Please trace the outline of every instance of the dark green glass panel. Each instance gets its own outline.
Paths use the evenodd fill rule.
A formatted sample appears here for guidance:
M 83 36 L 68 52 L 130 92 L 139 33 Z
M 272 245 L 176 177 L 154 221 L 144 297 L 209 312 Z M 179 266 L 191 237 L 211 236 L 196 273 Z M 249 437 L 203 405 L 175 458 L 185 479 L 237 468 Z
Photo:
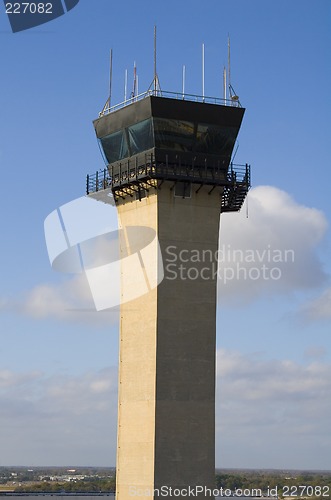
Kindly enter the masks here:
M 154 118 L 155 146 L 159 148 L 181 151 L 192 151 L 194 140 L 194 124 L 190 122 L 168 119 Z
M 215 154 L 225 156 L 231 156 L 232 150 L 236 139 L 237 129 L 233 127 L 225 127 L 208 124 L 198 124 L 195 151 L 208 154 Z
M 143 121 L 131 126 L 127 129 L 128 131 L 130 150 L 131 155 L 133 155 L 150 149 L 154 146 L 153 141 L 152 122 L 151 118 Z
M 124 131 L 119 131 L 112 134 L 101 139 L 101 144 L 106 158 L 109 164 L 127 157 L 128 155 L 128 148 L 126 140 Z

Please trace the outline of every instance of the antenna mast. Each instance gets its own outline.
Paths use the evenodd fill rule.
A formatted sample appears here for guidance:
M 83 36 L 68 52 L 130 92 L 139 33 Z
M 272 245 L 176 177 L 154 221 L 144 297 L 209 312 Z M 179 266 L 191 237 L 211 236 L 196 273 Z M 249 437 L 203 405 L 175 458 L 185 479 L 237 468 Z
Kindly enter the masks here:
M 228 86 L 230 99 L 232 95 L 231 86 L 231 70 L 230 66 L 231 62 L 230 55 L 231 50 L 230 47 L 230 37 L 228 34 Z
M 156 26 L 154 26 L 154 75 L 153 80 L 151 84 L 148 89 L 148 92 L 152 90 L 154 95 L 157 95 L 158 90 L 160 93 L 161 89 L 157 72 L 157 45 L 156 40 L 157 42 L 156 33 Z
M 204 101 L 205 93 L 205 47 L 203 42 L 202 47 L 202 95 Z
M 127 99 L 127 87 L 128 75 L 128 71 L 126 68 L 125 72 L 124 87 L 124 101 L 128 100 Z
M 110 112 L 111 104 L 112 83 L 112 49 L 110 49 L 110 63 L 109 82 L 109 94 L 106 102 L 102 110 L 99 114 L 99 116 L 103 116 L 106 112 Z
M 111 107 L 111 102 L 112 84 L 112 49 L 110 49 L 110 65 L 109 82 L 109 96 L 108 100 L 109 110 Z
M 133 88 L 132 92 L 131 97 L 134 98 L 136 94 L 137 77 L 136 66 L 136 62 L 134 61 L 133 78 Z
M 156 96 L 157 88 L 157 54 L 156 49 L 157 51 L 156 42 L 156 26 L 154 26 L 154 92 Z
M 231 62 L 230 55 L 230 37 L 228 34 L 228 82 L 229 98 L 232 102 L 234 106 L 238 102 L 240 106 L 239 97 L 236 93 L 231 83 L 231 70 L 230 66 Z
M 224 97 L 224 101 L 228 100 L 227 99 L 227 84 L 226 80 L 227 80 L 226 68 L 224 65 L 223 72 L 223 87 Z

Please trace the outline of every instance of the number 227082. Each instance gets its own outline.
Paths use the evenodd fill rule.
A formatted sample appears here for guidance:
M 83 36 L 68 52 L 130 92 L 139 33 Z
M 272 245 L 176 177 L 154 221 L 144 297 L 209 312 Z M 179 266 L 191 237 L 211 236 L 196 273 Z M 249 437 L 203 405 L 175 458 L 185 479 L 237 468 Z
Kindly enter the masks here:
M 49 2 L 46 3 L 21 2 L 23 3 L 6 3 L 5 6 L 7 14 L 52 14 L 53 4 Z

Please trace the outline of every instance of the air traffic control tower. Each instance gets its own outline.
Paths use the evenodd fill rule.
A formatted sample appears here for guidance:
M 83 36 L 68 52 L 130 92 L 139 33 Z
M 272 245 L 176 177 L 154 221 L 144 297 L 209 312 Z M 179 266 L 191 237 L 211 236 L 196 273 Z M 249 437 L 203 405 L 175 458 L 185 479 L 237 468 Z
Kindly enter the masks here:
M 163 259 L 164 278 L 159 285 L 140 297 L 121 305 L 120 320 L 119 391 L 117 460 L 117 500 L 127 500 L 137 496 L 150 499 L 158 496 L 154 491 L 163 486 L 170 490 L 199 486 L 213 489 L 215 473 L 215 358 L 217 281 L 216 277 L 220 214 L 240 210 L 250 186 L 250 167 L 231 164 L 231 157 L 244 113 L 237 97 L 228 100 L 169 93 L 154 89 L 112 108 L 105 109 L 93 124 L 108 166 L 105 170 L 87 178 L 87 195 L 111 189 L 117 208 L 120 227 L 142 226 L 152 228 L 157 235 Z M 122 257 L 131 251 L 127 244 L 121 242 Z M 210 495 L 204 491 L 197 496 L 204 498 Z M 122 282 L 122 287 L 131 285 Z

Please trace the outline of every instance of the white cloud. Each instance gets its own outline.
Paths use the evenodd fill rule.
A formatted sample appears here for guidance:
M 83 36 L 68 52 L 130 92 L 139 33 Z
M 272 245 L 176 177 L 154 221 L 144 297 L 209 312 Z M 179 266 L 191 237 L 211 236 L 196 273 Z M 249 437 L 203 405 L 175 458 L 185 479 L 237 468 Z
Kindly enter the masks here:
M 8 388 L 21 386 L 27 384 L 32 381 L 36 380 L 40 376 L 40 372 L 34 371 L 27 374 L 20 374 L 14 373 L 9 370 L 0 370 L 0 390 L 8 389 Z
M 325 347 L 317 346 L 312 346 L 308 348 L 307 348 L 304 353 L 307 358 L 314 359 L 321 359 L 325 357 L 327 353 L 327 351 Z
M 42 318 L 50 316 L 68 316 L 69 311 L 74 308 L 75 302 L 75 295 L 68 297 L 68 289 L 73 290 L 72 283 L 69 282 L 62 286 L 53 286 L 45 284 L 40 285 L 31 290 L 27 295 L 25 300 L 22 305 L 22 311 L 35 318 Z
M 9 300 L 4 298 L 0 301 L 0 310 L 8 310 L 29 316 L 36 319 L 55 318 L 62 321 L 89 324 L 95 326 L 103 326 L 118 323 L 119 308 L 114 308 L 98 313 L 95 309 L 93 299 L 85 274 L 80 274 L 65 280 L 59 284 L 44 284 L 38 285 L 29 291 L 21 294 L 21 297 Z
M 116 397 L 117 391 L 117 370 L 113 368 L 111 369 L 103 369 L 96 373 L 90 372 L 79 377 L 61 376 L 47 380 L 45 387 L 45 392 L 42 400 L 46 409 L 49 414 L 58 414 L 59 409 L 62 415 L 67 413 L 67 416 L 74 415 L 93 414 L 93 412 L 103 410 L 109 410 L 109 407 Z
M 318 297 L 305 305 L 302 310 L 303 317 L 309 321 L 322 320 L 327 320 L 331 318 L 331 288 L 328 288 Z
M 329 363 L 314 360 L 305 364 L 287 360 L 266 359 L 262 353 L 245 355 L 239 352 L 220 350 L 217 356 L 217 398 L 216 441 L 217 465 L 225 467 L 247 467 L 314 468 L 327 469 L 331 467 L 329 450 L 331 445 L 330 423 L 331 419 L 331 367 Z M 40 464 L 81 464 L 114 465 L 116 452 L 117 368 L 108 368 L 97 372 L 88 372 L 77 376 L 63 375 L 48 377 L 33 372 L 25 373 L 5 372 L 3 379 L 12 381 L 0 392 L 0 439 L 3 463 Z
M 326 281 L 327 277 L 317 254 L 318 247 L 327 230 L 327 220 L 321 211 L 298 204 L 285 192 L 270 186 L 260 186 L 251 190 L 248 201 L 249 207 L 249 217 L 246 219 L 245 208 L 239 213 L 222 215 L 221 220 L 220 242 L 221 258 L 221 271 L 223 278 L 220 283 L 219 292 L 220 299 L 236 299 L 250 300 L 262 294 L 271 293 L 285 293 L 313 288 L 322 284 Z M 233 278 L 224 283 L 224 267 L 228 268 L 228 276 Z
M 305 399 L 318 398 L 325 389 L 331 391 L 331 369 L 330 365 L 313 362 L 307 365 L 300 365 L 293 361 L 287 360 L 263 360 L 259 355 L 245 356 L 237 352 L 234 353 L 221 350 L 218 354 L 218 376 L 222 379 L 231 381 L 231 393 L 240 396 L 240 400 L 269 399 L 275 401 L 280 397 L 283 401 L 284 398 L 299 399 L 304 395 Z
M 58 464 L 67 465 L 72 464 L 83 465 L 98 464 L 111 465 L 115 463 L 117 395 L 117 368 L 108 368 L 95 372 L 89 372 L 78 376 L 60 375 L 46 378 L 43 374 L 6 372 L 5 377 L 12 379 L 12 384 L 0 392 L 0 427 L 1 459 L 5 463 L 25 464 L 29 465 Z
M 219 465 L 230 467 L 248 466 L 252 467 L 307 468 L 327 469 L 331 467 L 330 457 L 326 450 L 331 444 L 330 430 L 331 414 L 331 364 L 314 361 L 308 364 L 301 364 L 287 360 L 264 359 L 261 354 L 244 355 L 240 353 L 219 350 L 217 360 L 217 460 Z

